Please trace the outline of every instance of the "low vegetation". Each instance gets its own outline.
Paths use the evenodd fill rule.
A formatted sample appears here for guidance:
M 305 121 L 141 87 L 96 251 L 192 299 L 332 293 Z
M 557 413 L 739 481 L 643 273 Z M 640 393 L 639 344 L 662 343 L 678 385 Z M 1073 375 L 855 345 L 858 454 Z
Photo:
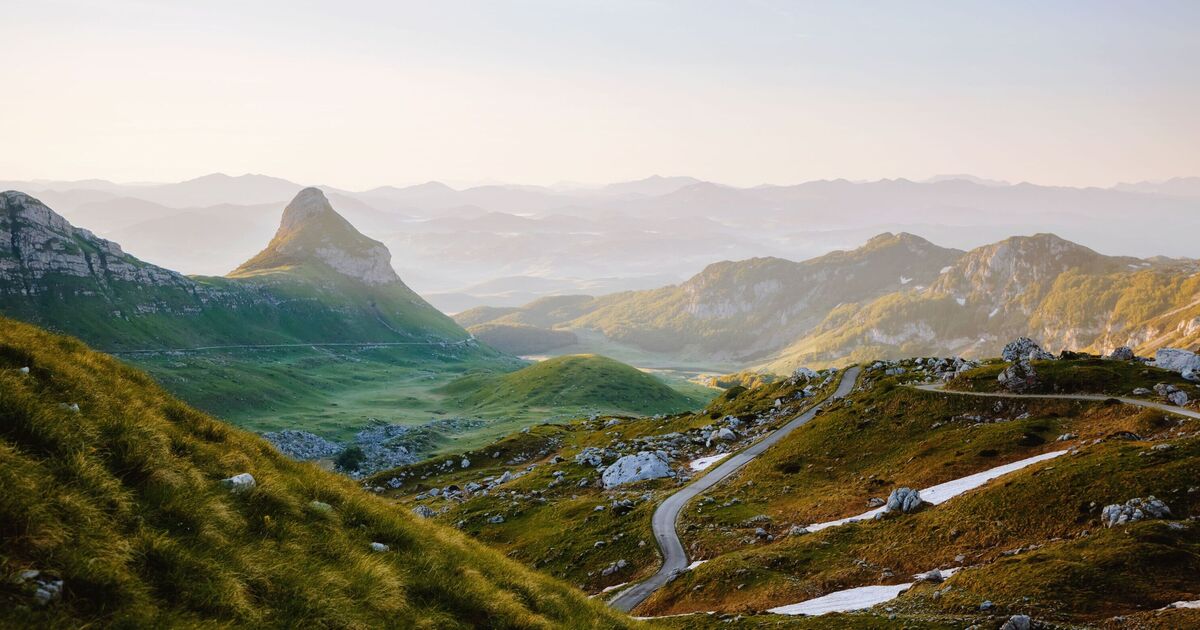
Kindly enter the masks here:
M 30 627 L 306 626 L 319 627 L 623 627 L 630 622 L 570 587 L 526 569 L 450 529 L 418 519 L 355 486 L 349 479 L 285 458 L 259 438 L 233 428 L 170 397 L 146 375 L 69 339 L 8 320 L 0 320 L 0 625 Z M 220 481 L 238 473 L 250 473 L 257 482 L 252 488 L 233 492 Z

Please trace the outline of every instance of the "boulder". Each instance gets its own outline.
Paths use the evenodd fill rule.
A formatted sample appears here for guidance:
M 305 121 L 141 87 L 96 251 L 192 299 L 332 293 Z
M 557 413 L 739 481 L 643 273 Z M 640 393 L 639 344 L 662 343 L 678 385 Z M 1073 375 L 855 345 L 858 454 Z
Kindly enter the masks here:
M 737 439 L 737 435 L 732 429 L 728 428 L 722 428 L 714 434 L 714 438 L 724 441 L 733 441 Z
M 1037 373 L 1032 364 L 1023 360 L 1015 362 L 1000 373 L 997 378 L 1001 386 L 1010 391 L 1018 393 L 1029 391 L 1039 384 Z
M 309 503 L 309 508 L 315 511 L 320 512 L 332 512 L 333 508 L 330 504 L 318 500 L 314 500 Z
M 1196 382 L 1200 382 L 1200 368 L 1185 367 L 1181 372 L 1181 376 L 1188 381 Z
M 788 531 L 788 536 L 797 536 L 804 535 L 810 533 L 808 529 L 802 526 L 796 525 L 792 525 Z
M 920 574 L 914 575 L 914 580 L 918 582 L 934 583 L 934 584 L 943 582 L 946 578 L 939 569 L 933 569 L 933 570 Z
M 1018 614 L 1011 617 L 1001 626 L 1000 630 L 1030 630 L 1032 626 L 1032 619 L 1027 615 Z
M 488 518 L 487 522 L 491 524 L 501 524 L 505 522 L 504 516 L 500 515 L 495 515 Z
M 252 489 L 256 486 L 256 481 L 250 473 L 241 473 L 228 478 L 220 480 L 221 485 L 229 489 L 233 492 L 243 492 Z
M 621 458 L 605 469 L 602 475 L 602 481 L 605 488 L 609 489 L 632 482 L 675 476 L 675 472 L 670 468 L 666 454 L 661 451 L 642 451 L 634 455 L 629 455 Z
M 1132 391 L 1132 395 L 1138 396 L 1142 396 L 1149 395 L 1154 392 L 1150 389 L 1142 387 L 1138 387 L 1140 388 L 1136 388 Z
M 1193 352 L 1181 349 L 1171 348 L 1164 348 L 1157 351 L 1155 357 L 1154 366 L 1174 372 L 1180 373 L 1189 368 L 1193 371 L 1200 371 L 1200 356 Z
M 370 549 L 375 552 L 385 552 L 390 550 L 389 546 L 385 544 L 378 542 L 370 542 Z
M 1106 527 L 1122 525 L 1148 519 L 1161 519 L 1171 517 L 1170 508 L 1163 502 L 1153 496 L 1145 498 L 1132 498 L 1124 504 L 1111 504 L 1102 509 L 1101 518 Z
M 419 505 L 412 509 L 413 513 L 423 518 L 432 518 L 436 513 L 430 508 L 424 505 Z
M 1188 405 L 1189 399 L 1187 393 L 1180 391 L 1176 391 L 1170 393 L 1166 396 L 1167 400 L 1173 404 L 1182 407 Z
M 460 467 L 464 469 L 468 468 L 472 465 L 469 459 L 464 457 L 461 461 L 460 463 Z
M 917 490 L 906 487 L 901 487 L 893 491 L 890 495 L 885 506 L 885 512 L 892 513 L 897 512 L 907 514 L 912 513 L 920 509 L 924 502 Z
M 1136 356 L 1133 350 L 1127 346 L 1122 346 L 1113 350 L 1106 358 L 1112 360 L 1127 361 L 1134 360 Z
M 1038 344 L 1028 337 L 1021 337 L 1006 344 L 1002 351 L 1001 357 L 1006 361 L 1049 360 L 1055 359 L 1054 355 L 1044 351 Z

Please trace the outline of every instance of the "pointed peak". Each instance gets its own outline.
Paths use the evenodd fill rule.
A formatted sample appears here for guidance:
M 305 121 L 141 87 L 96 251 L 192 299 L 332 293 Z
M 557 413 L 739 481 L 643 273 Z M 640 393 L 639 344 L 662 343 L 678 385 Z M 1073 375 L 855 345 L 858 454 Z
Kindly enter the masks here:
M 400 281 L 390 264 L 391 254 L 383 244 L 362 234 L 348 221 L 335 211 L 323 191 L 313 186 L 301 190 L 285 208 L 276 235 L 264 250 L 234 271 L 230 277 L 244 277 L 269 273 L 288 272 L 315 264 L 369 285 L 389 284 Z

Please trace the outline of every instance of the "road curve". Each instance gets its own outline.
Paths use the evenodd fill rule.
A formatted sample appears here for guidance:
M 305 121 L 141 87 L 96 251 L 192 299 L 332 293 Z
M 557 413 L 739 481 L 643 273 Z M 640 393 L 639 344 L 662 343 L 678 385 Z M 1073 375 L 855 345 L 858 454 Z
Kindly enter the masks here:
M 733 455 L 699 479 L 666 498 L 655 511 L 652 518 L 652 529 L 664 559 L 659 571 L 648 579 L 621 592 L 608 602 L 611 606 L 625 612 L 629 612 L 668 582 L 673 574 L 686 568 L 688 561 L 686 553 L 676 531 L 676 523 L 681 512 L 689 501 L 735 472 L 800 426 L 810 421 L 827 401 L 845 397 L 855 384 L 860 368 L 852 367 L 845 371 L 835 392 L 825 400 L 789 422 L 766 437 L 740 452 Z
M 941 383 L 913 385 L 918 390 L 947 394 L 1002 398 L 1025 398 L 1058 399 L 1090 401 L 1103 401 L 1113 399 L 1118 400 L 1123 403 L 1143 407 L 1200 420 L 1200 412 L 1162 403 L 1132 398 L 1094 394 L 1023 394 L 996 392 L 975 392 L 945 389 Z

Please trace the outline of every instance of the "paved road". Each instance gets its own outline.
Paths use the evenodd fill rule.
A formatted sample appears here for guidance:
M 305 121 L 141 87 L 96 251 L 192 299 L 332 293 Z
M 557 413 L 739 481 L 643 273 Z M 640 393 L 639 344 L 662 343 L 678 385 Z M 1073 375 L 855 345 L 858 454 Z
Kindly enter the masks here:
M 667 583 L 673 574 L 686 568 L 689 560 L 676 531 L 678 517 L 687 503 L 698 495 L 732 474 L 800 426 L 810 421 L 825 402 L 817 405 L 750 447 L 730 457 L 699 479 L 666 498 L 655 511 L 652 518 L 652 529 L 664 559 L 662 566 L 652 577 L 625 590 L 609 601 L 610 605 L 622 611 L 629 612 L 653 593 Z M 845 371 L 836 390 L 828 400 L 842 398 L 851 391 L 861 368 L 853 367 Z
M 941 383 L 914 385 L 916 389 L 947 394 L 1003 398 L 1028 398 L 1059 399 L 1093 401 L 1103 401 L 1115 398 L 1123 403 L 1157 410 L 1200 420 L 1200 412 L 1162 403 L 1132 398 L 1091 394 L 1023 394 L 992 392 L 973 392 L 944 389 Z

